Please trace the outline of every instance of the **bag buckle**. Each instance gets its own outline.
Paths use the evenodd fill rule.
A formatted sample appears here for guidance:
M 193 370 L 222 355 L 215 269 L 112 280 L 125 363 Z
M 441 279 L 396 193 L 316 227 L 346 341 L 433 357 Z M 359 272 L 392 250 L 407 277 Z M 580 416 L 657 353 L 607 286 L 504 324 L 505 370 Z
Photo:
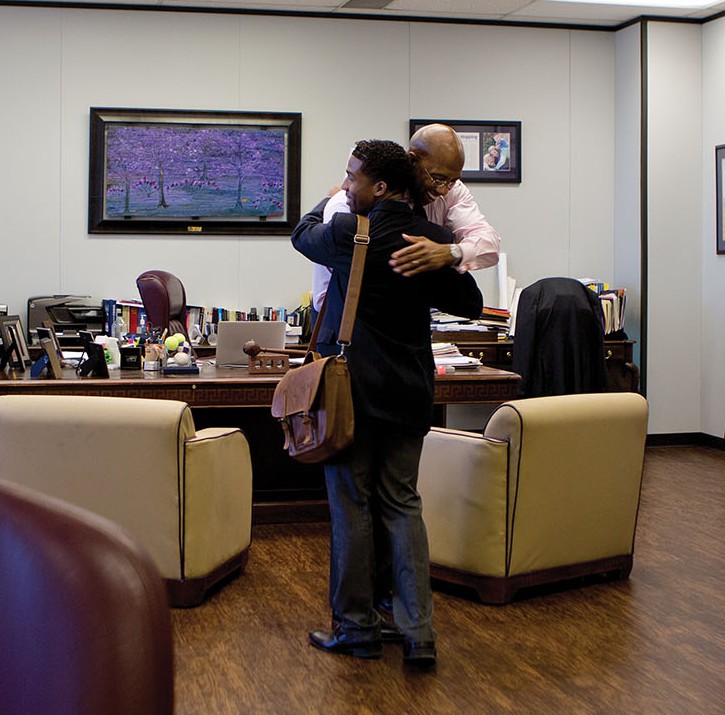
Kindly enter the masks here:
M 370 240 L 369 235 L 356 233 L 354 236 L 354 243 L 357 244 L 365 245 L 369 244 Z
M 277 421 L 279 421 L 282 427 L 283 432 L 284 436 L 284 442 L 283 449 L 288 450 L 291 443 L 291 431 L 287 419 L 281 418 Z

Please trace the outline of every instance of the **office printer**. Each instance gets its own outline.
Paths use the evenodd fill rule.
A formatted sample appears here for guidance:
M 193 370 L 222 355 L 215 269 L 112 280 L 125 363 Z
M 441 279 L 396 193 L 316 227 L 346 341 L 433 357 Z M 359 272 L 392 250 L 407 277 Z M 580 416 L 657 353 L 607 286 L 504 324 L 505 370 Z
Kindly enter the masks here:
M 78 330 L 87 330 L 96 333 L 105 333 L 105 311 L 102 300 L 92 298 L 88 296 L 68 295 L 55 295 L 53 296 L 36 296 L 28 299 L 27 308 L 28 342 L 32 344 L 38 342 L 36 328 L 43 325 L 45 320 L 51 322 L 62 344 L 79 344 Z

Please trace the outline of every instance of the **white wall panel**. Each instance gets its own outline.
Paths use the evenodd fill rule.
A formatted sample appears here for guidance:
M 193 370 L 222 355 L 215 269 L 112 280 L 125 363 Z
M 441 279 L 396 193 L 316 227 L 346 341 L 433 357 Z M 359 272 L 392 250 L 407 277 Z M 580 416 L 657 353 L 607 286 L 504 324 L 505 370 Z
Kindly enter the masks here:
M 240 96 L 247 107 L 302 112 L 302 184 L 301 209 L 303 214 L 314 207 L 334 186 L 342 184 L 350 149 L 360 139 L 387 138 L 404 143 L 407 136 L 407 87 L 408 29 L 405 23 L 371 23 L 363 21 L 330 21 L 298 18 L 276 19 L 271 27 L 269 18 L 251 17 L 244 20 L 241 31 Z M 264 292 L 268 297 L 266 304 L 297 306 L 302 291 L 310 289 L 312 271 L 311 264 L 292 249 L 286 237 L 240 240 L 238 303 L 244 306 L 261 302 L 260 278 L 264 276 Z M 285 296 L 284 300 L 272 300 L 275 296 Z
M 642 341 L 640 308 L 641 298 L 641 127 L 640 25 L 635 25 L 618 32 L 615 37 L 615 179 L 614 284 L 627 290 L 627 300 L 625 330 L 629 338 L 637 342 L 634 347 L 635 364 L 642 365 L 639 358 Z
M 699 432 L 701 428 L 700 400 L 701 384 L 701 354 L 702 128 L 701 28 L 695 25 L 651 22 L 648 33 L 648 381 L 648 397 L 651 409 L 649 427 L 651 433 Z
M 725 93 L 721 90 L 725 85 L 725 18 L 704 25 L 703 32 L 703 97 L 704 101 L 703 162 L 703 228 L 701 249 L 702 279 L 702 432 L 718 437 L 725 438 L 725 255 L 716 255 L 714 246 L 716 227 L 714 154 L 716 146 L 725 145 Z
M 48 10 L 41 15 L 36 11 L 18 8 L 3 8 L 0 13 L 0 154 L 3 168 L 0 175 L 0 303 L 7 304 L 11 314 L 20 314 L 25 324 L 26 300 L 33 295 L 57 292 L 62 286 L 60 228 L 61 153 L 60 148 L 61 83 L 60 78 L 60 12 Z
M 614 52 L 614 35 L 595 32 L 571 32 L 570 37 L 571 132 L 569 144 L 571 172 L 569 204 L 569 275 L 576 277 L 594 277 L 611 284 L 615 284 L 614 265 L 614 164 L 612 158 L 615 151 Z

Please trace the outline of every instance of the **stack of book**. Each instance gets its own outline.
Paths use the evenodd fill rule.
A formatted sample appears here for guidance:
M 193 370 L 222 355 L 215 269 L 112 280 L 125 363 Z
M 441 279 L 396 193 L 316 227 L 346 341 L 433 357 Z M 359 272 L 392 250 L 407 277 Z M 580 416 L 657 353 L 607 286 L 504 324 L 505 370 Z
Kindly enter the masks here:
M 492 330 L 505 334 L 509 332 L 511 321 L 511 312 L 507 309 L 484 306 L 482 311 L 480 320 L 478 322 Z
M 445 367 L 458 369 L 467 368 L 474 368 L 482 364 L 477 358 L 463 356 L 455 344 L 447 342 L 433 342 L 432 345 L 434 360 L 437 367 Z
M 470 320 L 435 311 L 431 316 L 431 325 L 432 341 L 437 342 L 488 342 L 497 340 L 497 332 L 481 320 Z

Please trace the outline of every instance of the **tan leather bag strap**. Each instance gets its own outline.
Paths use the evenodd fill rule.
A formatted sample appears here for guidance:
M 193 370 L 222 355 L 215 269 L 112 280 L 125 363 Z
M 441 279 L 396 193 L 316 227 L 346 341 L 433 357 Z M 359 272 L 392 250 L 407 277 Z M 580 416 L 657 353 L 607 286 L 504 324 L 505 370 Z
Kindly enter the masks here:
M 357 232 L 354 237 L 354 249 L 344 308 L 338 335 L 338 344 L 342 346 L 350 345 L 354 322 L 361 291 L 361 287 L 365 264 L 366 254 L 369 242 L 369 219 L 365 216 L 357 215 Z
M 354 237 L 354 248 L 351 268 L 341 322 L 338 334 L 338 344 L 342 346 L 350 345 L 355 317 L 359 300 L 367 250 L 369 242 L 369 219 L 365 216 L 357 215 L 357 232 Z M 318 314 L 309 345 L 309 350 L 314 351 L 320 326 L 324 315 L 327 301 L 327 293 Z

